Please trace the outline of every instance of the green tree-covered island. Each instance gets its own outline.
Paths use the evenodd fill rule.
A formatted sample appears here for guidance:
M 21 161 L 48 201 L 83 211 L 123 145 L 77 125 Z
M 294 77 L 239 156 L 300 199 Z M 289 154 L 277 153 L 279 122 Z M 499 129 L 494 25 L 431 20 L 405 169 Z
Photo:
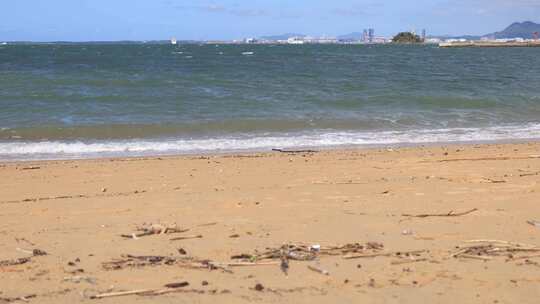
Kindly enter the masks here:
M 393 37 L 392 42 L 395 43 L 407 44 L 420 43 L 424 43 L 423 39 L 419 36 L 411 32 L 402 32 Z

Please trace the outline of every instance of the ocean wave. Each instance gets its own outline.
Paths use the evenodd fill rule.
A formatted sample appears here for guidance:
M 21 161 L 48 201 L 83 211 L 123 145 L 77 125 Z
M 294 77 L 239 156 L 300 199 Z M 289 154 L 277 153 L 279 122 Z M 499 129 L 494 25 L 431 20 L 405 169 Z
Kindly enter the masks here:
M 0 143 L 0 159 L 8 160 L 35 159 L 57 159 L 157 155 L 232 152 L 239 151 L 264 151 L 274 148 L 337 147 L 342 146 L 366 146 L 458 142 L 469 142 L 540 139 L 540 124 L 530 124 L 525 126 L 510 126 L 479 128 L 460 128 L 424 130 L 365 132 L 351 131 L 319 131 L 288 133 L 277 133 L 228 136 L 212 138 L 156 139 L 96 141 L 74 141 L 6 142 Z

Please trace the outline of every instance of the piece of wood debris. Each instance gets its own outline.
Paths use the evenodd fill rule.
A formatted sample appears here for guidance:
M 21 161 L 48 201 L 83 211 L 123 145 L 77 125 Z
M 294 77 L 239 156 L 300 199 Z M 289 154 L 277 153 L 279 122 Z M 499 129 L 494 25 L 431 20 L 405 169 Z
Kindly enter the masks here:
M 201 227 L 214 226 L 218 224 L 218 222 L 212 222 L 208 223 L 205 223 L 197 225 L 197 227 Z
M 508 181 L 502 180 L 496 180 L 488 178 L 485 179 L 485 180 L 490 183 L 500 184 L 501 183 L 505 183 Z
M 31 258 L 17 258 L 19 259 L 4 260 L 0 261 L 0 267 L 11 266 L 13 266 L 25 264 L 31 261 Z
M 42 168 L 38 166 L 27 166 L 29 167 L 24 167 L 20 169 L 22 170 L 37 170 Z
M 191 239 L 200 239 L 204 237 L 201 235 L 190 235 L 192 236 L 188 236 L 178 237 L 170 239 L 170 241 L 186 240 Z
M 98 282 L 97 281 L 95 278 L 87 276 L 73 276 L 71 277 L 65 277 L 64 276 L 63 281 L 68 282 L 77 283 L 86 282 L 90 284 L 94 285 Z
M 189 282 L 185 281 L 183 282 L 175 283 L 171 283 L 164 285 L 165 287 L 170 288 L 180 288 L 189 286 Z
M 411 263 L 424 262 L 428 261 L 428 259 L 426 258 L 421 258 L 417 259 L 405 259 L 396 261 L 392 261 L 391 264 L 394 265 L 399 265 Z
M 539 258 L 540 256 L 540 254 L 537 254 L 533 255 L 528 255 L 516 257 L 512 257 L 506 260 L 508 261 L 521 260 L 526 259 Z
M 328 276 L 330 275 L 329 271 L 323 269 L 319 267 L 311 265 L 308 265 L 307 267 L 308 269 L 321 274 L 324 275 Z
M 35 256 L 43 256 L 48 255 L 48 253 L 42 250 L 38 249 L 33 249 L 32 251 L 32 255 Z
M 457 256 L 459 257 L 473 259 L 477 259 L 487 261 L 489 261 L 493 259 L 492 257 L 476 255 L 466 254 L 461 254 Z
M 177 292 L 181 291 L 183 287 L 189 286 L 189 282 L 182 282 L 178 283 L 174 283 L 166 284 L 164 290 L 163 288 L 155 289 L 143 289 L 127 291 L 119 292 L 114 292 L 106 293 L 95 295 L 90 297 L 90 299 L 101 299 L 106 298 L 126 296 L 133 295 L 138 295 L 153 296 L 160 295 Z
M 342 258 L 347 259 L 352 259 L 367 258 L 382 257 L 386 256 L 390 256 L 394 254 L 395 253 L 389 252 L 385 252 L 387 253 L 381 253 L 363 254 L 351 255 L 347 255 Z
M 277 149 L 273 149 L 271 150 L 275 152 L 286 153 L 294 154 L 303 153 L 317 153 L 320 151 L 312 150 L 289 150 Z
M 119 292 L 114 292 L 106 293 L 95 295 L 90 297 L 90 299 L 99 299 L 124 296 L 132 295 L 136 295 L 151 292 L 156 290 L 152 289 L 138 289 L 140 290 L 135 290 Z
M 530 155 L 532 156 L 524 157 L 504 157 L 506 156 L 500 157 L 494 157 L 474 158 L 453 159 L 447 159 L 437 161 L 439 162 L 450 162 L 471 161 L 496 161 L 515 160 L 536 159 L 540 158 L 540 156 L 538 155 Z
M 347 255 L 342 257 L 345 259 L 354 259 L 365 258 L 386 257 L 392 256 L 401 257 L 405 257 L 418 256 L 422 254 L 423 253 L 427 252 L 427 250 L 415 250 L 413 251 L 406 251 L 384 252 L 368 254 L 363 254 Z
M 539 248 L 535 245 L 527 244 L 523 243 L 513 242 L 501 240 L 497 240 L 493 239 L 494 240 L 488 239 L 477 239 L 475 240 L 468 240 L 464 242 L 467 243 L 494 243 L 505 244 L 511 246 L 521 247 L 534 249 Z
M 533 226 L 537 228 L 540 228 L 540 221 L 534 220 L 528 220 L 527 222 L 528 224 Z
M 407 214 L 402 214 L 402 216 L 407 217 L 425 218 L 430 217 L 457 217 L 467 215 L 474 212 L 479 211 L 477 210 L 479 209 L 475 208 L 464 212 L 456 213 L 453 211 L 447 212 L 449 213 L 435 214 L 421 214 L 417 215 Z
M 532 173 L 524 173 L 519 175 L 520 177 L 535 176 L 540 175 L 540 171 Z
M 191 229 L 185 229 L 179 228 L 175 225 L 167 225 L 169 226 L 158 224 L 151 224 L 149 225 L 145 225 L 137 229 L 139 233 L 124 234 L 120 235 L 125 238 L 137 239 L 141 237 L 153 235 L 169 234 L 178 233 L 184 233 L 189 231 Z
M 278 265 L 281 263 L 276 261 L 275 261 L 272 261 L 268 262 L 210 262 L 208 263 L 214 266 L 229 267 L 242 267 L 259 266 L 263 266 Z
M 470 243 L 474 243 L 474 245 L 469 245 L 456 251 L 450 255 L 450 257 L 463 258 L 478 259 L 486 261 L 491 260 L 496 257 L 504 257 L 508 259 L 506 261 L 522 259 L 532 255 L 523 256 L 524 253 L 540 252 L 540 248 L 531 245 L 499 240 L 471 240 L 465 242 Z
M 0 303 L 3 302 L 9 303 L 14 302 L 20 301 L 25 302 L 29 302 L 29 299 L 32 299 L 37 297 L 37 295 L 35 294 L 31 294 L 29 295 L 17 297 L 0 297 Z

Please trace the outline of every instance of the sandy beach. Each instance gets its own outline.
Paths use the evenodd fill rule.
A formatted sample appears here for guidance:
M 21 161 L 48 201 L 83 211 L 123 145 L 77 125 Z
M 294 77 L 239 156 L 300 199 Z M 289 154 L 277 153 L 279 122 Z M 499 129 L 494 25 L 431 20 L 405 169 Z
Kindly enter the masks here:
M 540 228 L 540 216 L 540 143 L 524 143 L 320 151 L 316 153 L 264 153 L 225 155 L 0 163 L 0 302 L 61 303 L 249 303 L 256 302 L 325 303 L 537 303 L 540 295 Z M 117 294 L 129 290 L 134 294 Z

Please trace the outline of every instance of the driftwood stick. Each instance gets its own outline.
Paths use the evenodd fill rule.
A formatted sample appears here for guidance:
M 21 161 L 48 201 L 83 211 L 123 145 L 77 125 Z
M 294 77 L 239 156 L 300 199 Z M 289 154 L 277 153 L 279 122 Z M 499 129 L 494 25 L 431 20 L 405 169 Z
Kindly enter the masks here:
M 277 149 L 273 149 L 271 150 L 275 152 L 286 153 L 292 153 L 290 154 L 299 153 L 318 153 L 318 151 L 312 150 L 289 150 Z
M 511 258 L 506 261 L 511 261 L 527 259 L 536 258 L 540 257 L 540 254 L 536 254 L 534 255 L 523 256 L 515 257 Z
M 240 267 L 261 266 L 280 265 L 280 262 L 274 261 L 270 262 L 252 262 L 254 263 L 248 262 L 227 262 L 223 263 L 219 262 L 210 262 L 210 264 L 214 266 L 229 267 Z
M 197 225 L 196 227 L 201 227 L 214 226 L 218 224 L 218 222 L 209 222 L 211 223 L 206 223 Z
M 428 259 L 426 258 L 422 258 L 418 259 L 406 259 L 402 260 L 394 261 L 391 262 L 392 265 L 399 265 L 411 263 L 422 262 L 428 261 Z
M 396 253 L 391 252 L 389 253 L 381 253 L 367 254 L 351 255 L 347 255 L 342 258 L 346 259 L 350 259 L 367 258 L 371 258 L 385 256 L 391 256 Z
M 158 232 L 150 230 L 138 233 L 126 234 L 122 234 L 121 237 L 126 238 L 136 239 L 141 237 L 155 235 L 167 234 L 180 233 L 188 232 L 190 229 L 177 229 L 165 228 L 158 233 Z
M 120 292 L 115 292 L 100 294 L 91 297 L 91 299 L 100 299 L 105 298 L 125 296 L 132 295 L 149 295 L 149 296 L 166 294 L 168 293 L 181 292 L 183 287 L 189 286 L 189 282 L 181 282 L 179 283 L 172 283 L 165 285 L 166 289 L 144 289 L 128 291 Z
M 475 255 L 467 254 L 461 254 L 456 257 L 460 257 L 472 259 L 477 259 L 487 261 L 493 260 L 492 259 L 491 257 Z
M 540 228 L 540 221 L 534 220 L 528 220 L 527 222 L 528 224 L 538 228 Z
M 186 240 L 191 239 L 199 239 L 204 237 L 201 235 L 191 235 L 193 236 L 188 236 L 178 237 L 170 239 L 170 241 Z
M 530 155 L 532 156 L 524 157 L 492 157 L 476 158 L 472 158 L 452 159 L 448 159 L 440 160 L 437 162 L 449 162 L 470 161 L 489 161 L 510 160 L 515 160 L 532 159 L 536 159 L 540 158 L 540 155 Z
M 9 260 L 4 260 L 0 261 L 0 267 L 8 266 L 12 266 L 21 265 L 27 263 L 31 261 L 31 258 L 17 258 L 19 259 Z
M 449 257 L 455 257 L 468 251 L 472 248 L 474 247 L 466 247 L 464 248 L 463 248 L 457 251 L 452 253 Z
M 326 276 L 330 275 L 329 271 L 323 269 L 315 266 L 309 265 L 307 267 L 308 269 Z
M 477 207 L 473 209 L 463 212 L 459 213 L 455 213 L 452 211 L 448 212 L 450 213 L 438 214 L 422 214 L 418 215 L 404 214 L 401 216 L 408 217 L 424 218 L 431 217 L 456 217 L 465 215 L 478 211 Z
M 0 297 L 0 302 L 5 302 L 7 303 L 14 302 L 18 301 L 29 302 L 29 299 L 32 299 L 37 297 L 37 295 L 35 294 L 29 294 L 31 295 L 16 297 L 10 297 L 8 298 L 4 297 Z
M 478 240 L 468 240 L 463 242 L 468 243 L 494 243 L 505 244 L 511 246 L 521 247 L 525 247 L 529 249 L 538 249 L 540 250 L 537 246 L 523 243 L 512 242 L 508 241 L 500 240 L 480 239 L 476 239 Z
M 155 289 L 141 289 L 137 290 L 128 291 L 120 292 L 115 292 L 99 294 L 94 296 L 89 297 L 92 299 L 98 299 L 114 297 L 126 296 L 131 295 L 135 295 L 149 293 L 156 291 Z
M 198 293 L 204 293 L 204 291 L 200 290 L 189 290 L 178 288 L 167 288 L 165 289 L 153 291 L 150 293 L 144 293 L 140 295 L 145 296 L 155 296 L 173 293 L 195 292 Z
M 399 256 L 416 255 L 427 251 L 425 250 L 414 250 L 416 251 L 401 252 L 403 251 L 387 252 L 379 253 L 365 254 L 351 255 L 347 255 L 342 258 L 346 259 L 350 259 L 367 258 L 382 257 L 395 256 L 393 255 Z

